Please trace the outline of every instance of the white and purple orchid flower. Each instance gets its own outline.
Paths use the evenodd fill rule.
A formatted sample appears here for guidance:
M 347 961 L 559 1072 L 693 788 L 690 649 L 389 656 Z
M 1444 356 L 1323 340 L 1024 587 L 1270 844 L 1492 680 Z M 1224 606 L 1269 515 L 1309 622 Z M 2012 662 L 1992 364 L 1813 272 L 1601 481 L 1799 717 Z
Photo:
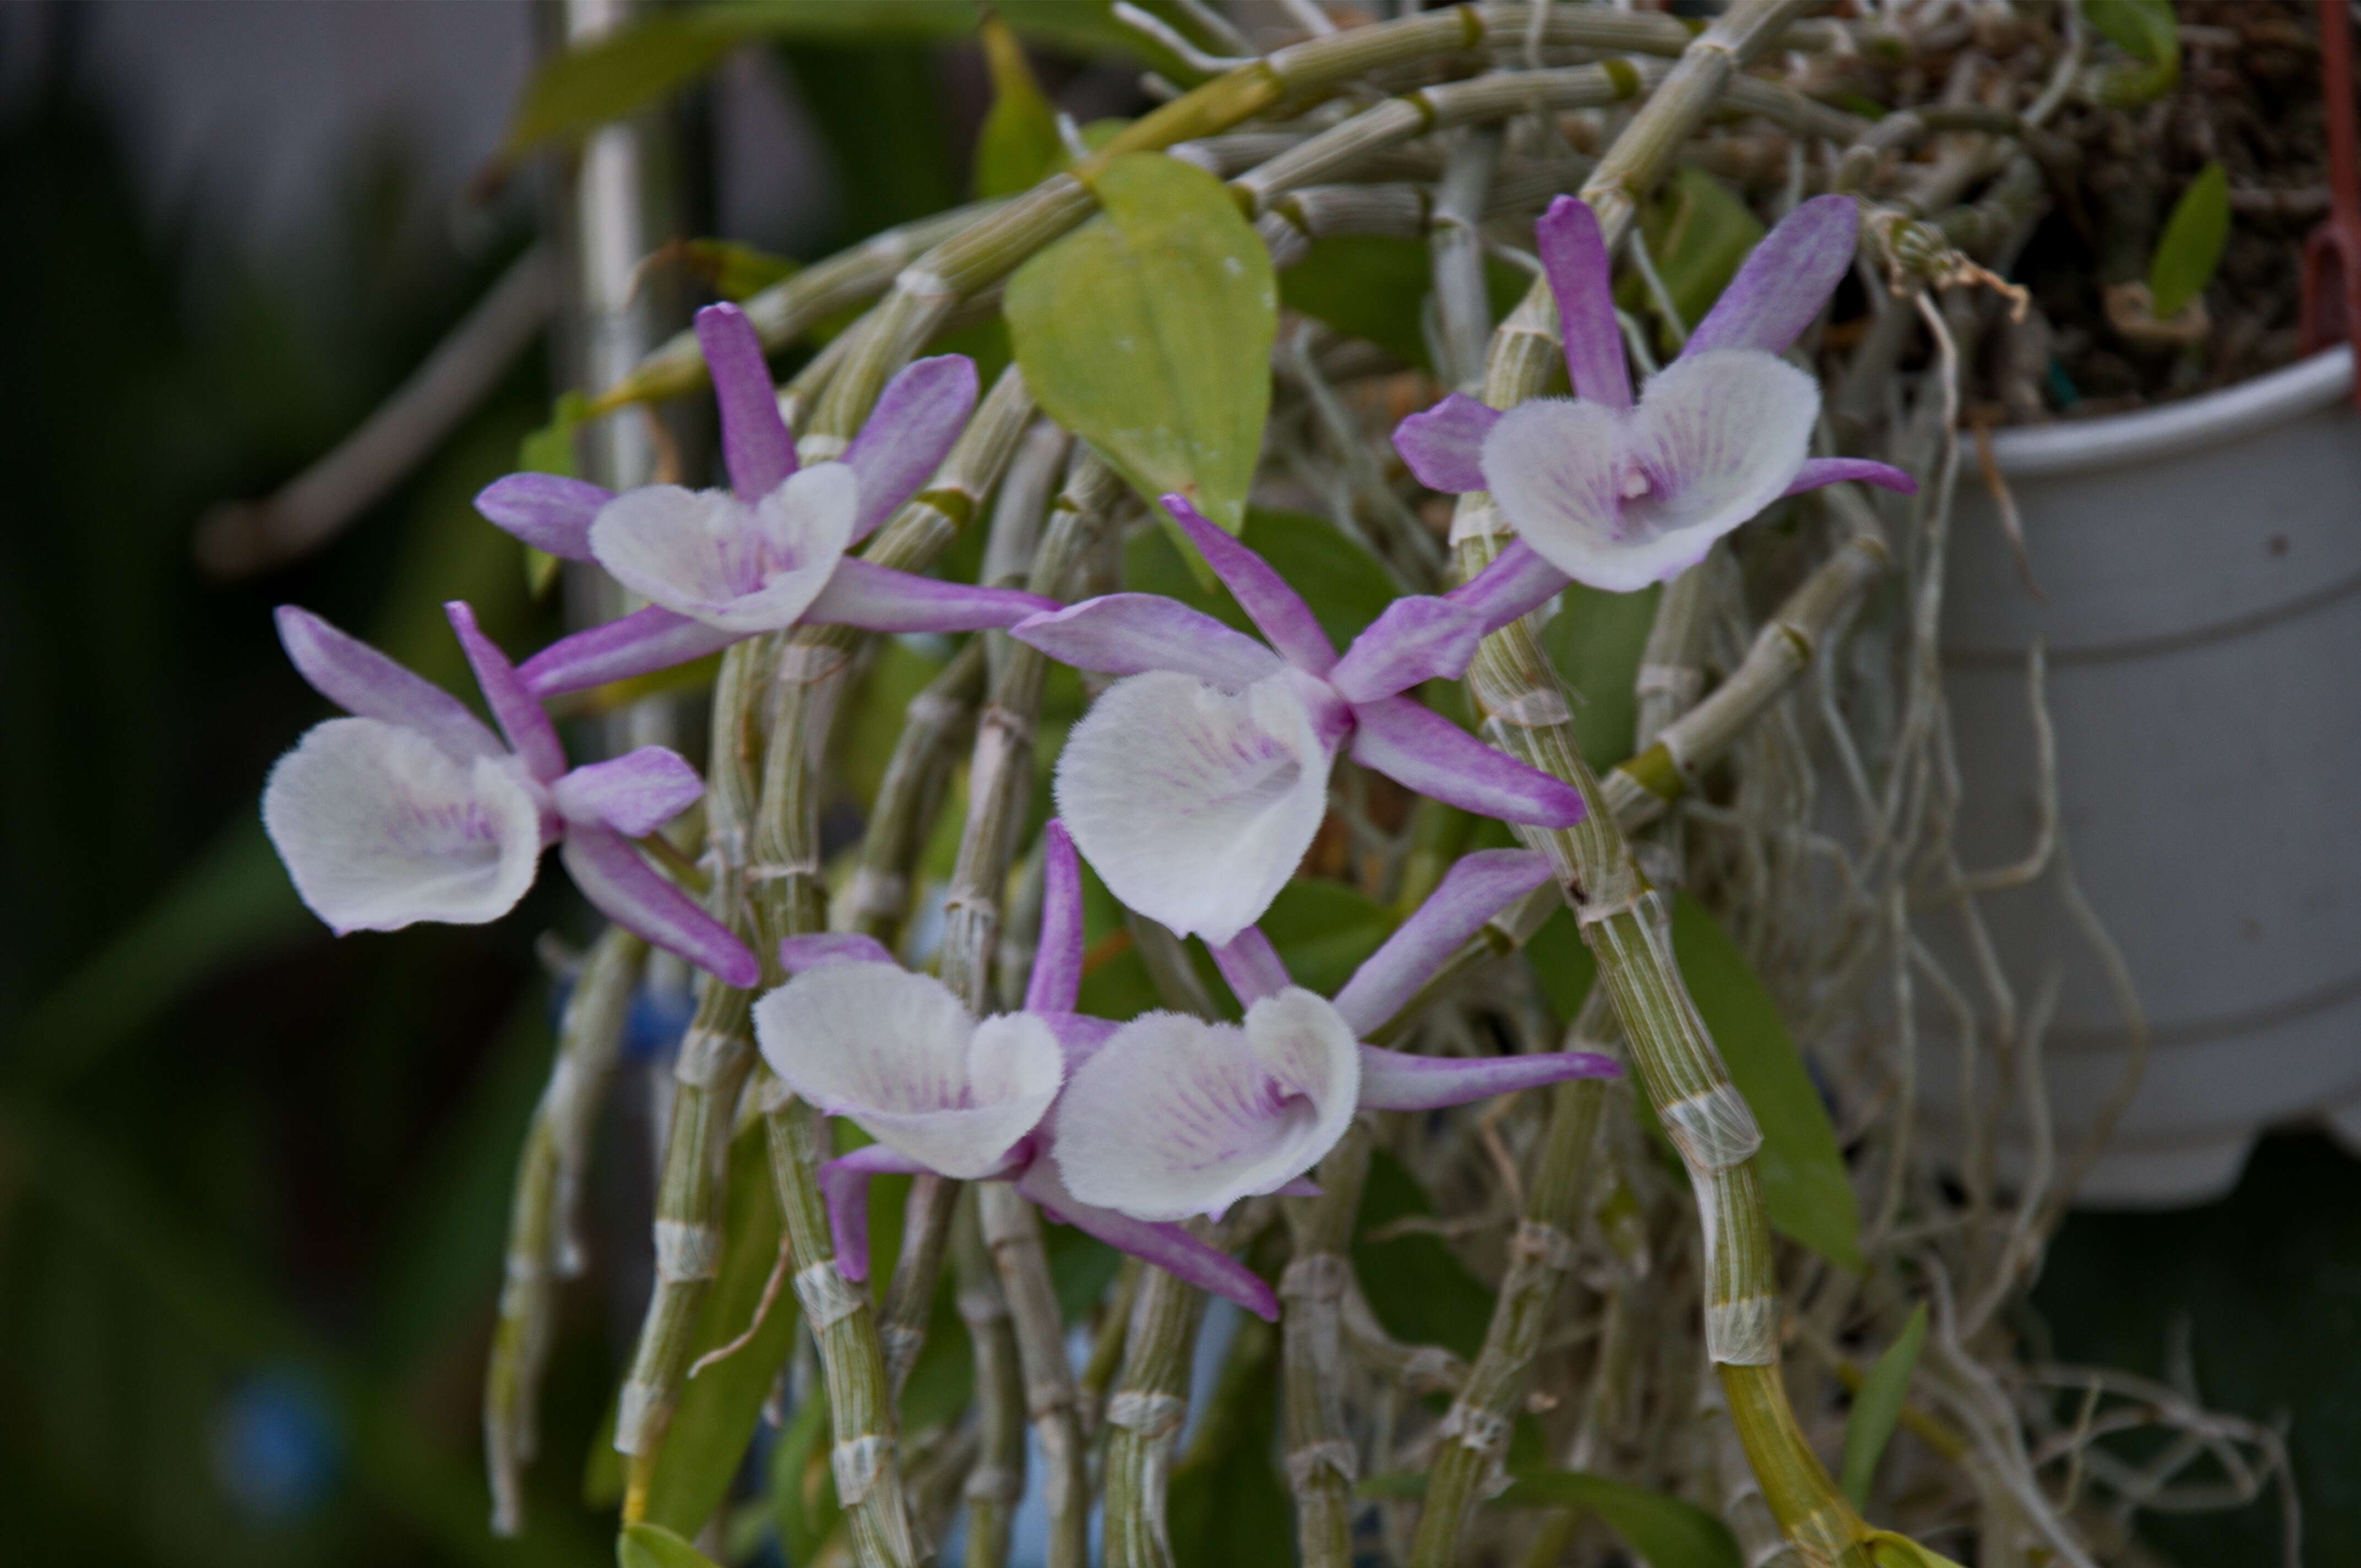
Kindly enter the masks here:
M 445 609 L 506 742 L 456 698 L 316 616 L 290 605 L 276 612 L 282 643 L 304 680 L 352 716 L 317 724 L 272 768 L 262 800 L 265 827 L 305 905 L 338 933 L 397 929 L 420 921 L 480 925 L 508 913 L 533 883 L 541 852 L 553 842 L 584 896 L 613 920 L 738 987 L 752 986 L 761 971 L 751 949 L 643 860 L 629 840 L 653 833 L 701 795 L 702 779 L 680 755 L 656 745 L 569 771 L 555 729 L 505 655 L 480 631 L 467 605 L 454 601 Z
M 1120 676 L 1073 727 L 1056 767 L 1057 806 L 1085 856 L 1121 902 L 1179 933 L 1226 943 L 1261 916 L 1312 843 L 1326 810 L 1328 777 L 1338 751 L 1424 795 L 1510 821 L 1557 828 L 1579 820 L 1584 803 L 1572 786 L 1508 757 L 1401 693 L 1432 677 L 1457 678 L 1483 636 L 1523 611 L 1498 593 L 1398 599 L 1339 656 L 1308 607 L 1268 565 L 1173 494 L 1163 501 L 1269 645 L 1161 596 L 1120 592 L 1033 616 L 1011 627 L 1011 635 L 1074 667 Z
M 1820 397 L 1815 379 L 1780 356 L 1817 315 L 1852 262 L 1859 210 L 1850 196 L 1826 195 L 1803 203 L 1757 245 L 1673 363 L 1648 380 L 1635 404 L 1611 293 L 1610 260 L 1593 211 L 1577 198 L 1558 197 L 1536 225 L 1540 257 L 1558 305 L 1573 399 L 1533 399 L 1503 412 L 1457 392 L 1397 427 L 1394 444 L 1422 484 L 1448 493 L 1487 489 L 1520 539 L 1466 588 L 1502 606 L 1534 607 L 1571 578 L 1605 590 L 1631 591 L 1674 576 L 1703 558 L 1713 543 L 1782 498 L 1848 479 L 1914 494 L 1916 483 L 1899 469 L 1867 460 L 1807 456 Z
M 531 545 L 565 559 L 596 561 L 625 587 L 651 601 L 647 608 L 559 641 L 526 662 L 520 672 L 529 691 L 546 697 L 690 662 L 747 637 L 809 621 L 896 632 L 954 632 L 1002 627 L 1056 602 L 1015 590 L 943 582 L 847 555 L 918 489 L 950 450 L 977 400 L 973 362 L 956 354 L 916 361 L 888 382 L 867 422 L 839 459 L 799 467 L 754 328 L 735 306 L 719 303 L 698 312 L 695 327 L 712 375 L 730 489 L 694 491 L 674 485 L 648 485 L 618 495 L 586 481 L 533 472 L 510 475 L 484 489 L 475 503 L 485 517 Z
M 1177 1223 L 1195 1214 L 1218 1215 L 1245 1196 L 1315 1192 L 1305 1178 L 1361 1109 L 1433 1109 L 1576 1077 L 1614 1075 L 1617 1063 L 1581 1052 L 1468 1060 L 1415 1057 L 1359 1043 L 1411 999 L 1439 965 L 1501 906 L 1548 879 L 1547 862 L 1525 851 L 1487 851 L 1463 858 L 1422 906 L 1355 974 L 1333 1002 L 1291 984 L 1267 938 L 1250 928 L 1214 954 L 1247 1012 L 1238 1025 L 1154 1012 L 1120 1026 L 1073 1013 L 1082 962 L 1079 868 L 1062 828 L 1053 822 L 1047 839 L 1042 937 L 1024 1012 L 975 1022 L 940 983 L 900 970 L 875 942 L 844 936 L 789 939 L 781 957 L 796 977 L 756 1004 L 755 1027 L 766 1061 L 797 1092 L 830 1113 L 847 1115 L 879 1141 L 822 1168 L 840 1265 L 851 1278 L 866 1277 L 866 1187 L 875 1174 L 929 1171 L 965 1179 L 1010 1180 L 1051 1215 L 1271 1319 L 1277 1303 L 1261 1279 Z

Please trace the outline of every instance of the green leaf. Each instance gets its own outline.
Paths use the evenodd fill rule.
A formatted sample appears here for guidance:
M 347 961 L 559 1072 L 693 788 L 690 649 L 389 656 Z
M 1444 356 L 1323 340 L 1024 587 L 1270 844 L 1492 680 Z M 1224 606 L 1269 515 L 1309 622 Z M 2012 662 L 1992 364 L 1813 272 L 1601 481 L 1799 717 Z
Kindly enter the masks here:
M 2151 259 L 2148 280 L 2154 315 L 2160 321 L 2176 316 L 2211 283 L 2219 266 L 2229 232 L 2232 213 L 2225 165 L 2217 160 L 2208 163 L 2191 181 L 2172 210 Z
M 625 1526 L 617 1541 L 618 1568 L 719 1568 L 716 1564 L 680 1535 L 657 1524 L 643 1521 Z
M 1433 1214 L 1433 1206 L 1416 1179 L 1391 1155 L 1380 1148 L 1373 1153 L 1352 1248 L 1352 1265 L 1376 1315 L 1391 1334 L 1410 1343 L 1437 1343 L 1471 1361 L 1481 1348 L 1492 1315 L 1494 1293 L 1471 1273 L 1444 1242 L 1433 1233 L 1416 1232 L 1373 1241 L 1369 1234 L 1406 1216 Z
M 1559 611 L 1543 627 L 1539 639 L 1545 654 L 1565 679 L 1576 699 L 1573 723 L 1578 745 L 1595 770 L 1605 770 L 1631 757 L 1634 748 L 1637 674 L 1653 619 L 1661 584 L 1630 593 L 1613 593 L 1576 583 L 1565 591 Z
M 1392 932 L 1397 923 L 1392 912 L 1345 883 L 1323 879 L 1298 878 L 1283 887 L 1259 923 L 1294 983 L 1324 995 L 1333 995 Z
M 1896 1532 L 1875 1530 L 1868 1537 L 1872 1558 L 1877 1568 L 1962 1568 L 1957 1562 L 1932 1551 Z
M 1672 931 L 1678 964 L 1688 991 L 1763 1135 L 1756 1166 L 1773 1227 L 1850 1271 L 1861 1269 L 1857 1203 L 1824 1102 L 1769 993 L 1741 952 L 1701 903 L 1684 892 L 1675 901 Z
M 667 248 L 685 269 L 723 300 L 739 302 L 795 275 L 801 264 L 739 242 L 713 237 L 682 241 Z
M 1685 165 L 1677 169 L 1658 195 L 1641 213 L 1641 226 L 1649 252 L 1685 334 L 1702 319 L 1766 230 L 1749 207 L 1719 181 L 1699 169 Z M 1676 350 L 1678 340 L 1663 319 L 1656 297 L 1634 268 L 1618 283 L 1617 301 L 1630 313 L 1660 320 L 1658 339 L 1666 354 Z
M 1056 109 L 1038 86 L 1016 34 L 996 16 L 987 15 L 980 27 L 985 60 L 994 88 L 994 102 L 978 134 L 974 174 L 975 194 L 984 198 L 1015 194 L 1028 189 L 1066 163 L 1066 151 L 1058 128 Z
M 1017 362 L 1043 410 L 1087 441 L 1150 500 L 1167 490 L 1185 492 L 1217 526 L 1239 533 L 1269 403 L 1268 357 L 1277 330 L 1277 290 L 1268 253 L 1219 180 L 1203 170 L 1155 152 L 1115 158 L 1093 183 L 1104 214 L 1023 264 L 1008 282 L 1005 310 Z
M 1857 1510 L 1866 1508 L 1876 1466 L 1902 1412 L 1905 1394 L 1927 1333 L 1928 1314 L 1923 1302 L 1916 1306 L 1897 1338 L 1879 1357 L 1855 1397 L 1846 1431 L 1840 1487 Z
M 780 1290 L 751 1341 L 728 1357 L 706 1367 L 686 1384 L 650 1480 L 647 1516 L 650 1521 L 694 1537 L 725 1496 L 760 1420 L 761 1407 L 796 1341 L 797 1310 L 793 1291 Z M 780 1219 L 763 1127 L 754 1124 L 733 1139 L 730 1154 L 721 1268 L 700 1308 L 692 1352 L 693 1360 L 735 1339 L 747 1330 L 778 1258 Z
M 2149 102 L 2172 91 L 2179 84 L 2180 54 L 2177 18 L 2169 0 L 2081 0 L 2083 19 L 2137 62 L 2106 71 L 2098 79 L 2096 97 L 2104 104 L 2122 108 Z
M 1347 334 L 1372 341 L 1410 365 L 1428 367 L 1427 349 L 1421 325 L 1425 300 L 1432 288 L 1432 258 L 1424 243 L 1412 238 L 1376 236 L 1345 236 L 1314 240 L 1301 260 L 1280 276 L 1281 302 Z M 1531 280 L 1514 265 L 1491 258 L 1486 268 L 1487 291 L 1494 320 L 1500 318 L 1521 299 Z
M 841 1513 L 829 1461 L 830 1431 L 829 1409 L 822 1380 L 815 1378 L 780 1432 L 772 1454 L 770 1496 L 782 1551 L 788 1563 L 813 1563 L 841 1521 Z
M 1743 1568 L 1736 1541 L 1719 1519 L 1693 1504 L 1604 1477 L 1571 1471 L 1539 1471 L 1518 1475 L 1496 1500 L 1497 1506 L 1576 1508 L 1592 1510 L 1653 1568 Z
M 700 9 L 664 9 L 550 59 L 529 82 L 511 121 L 501 150 L 509 161 L 543 142 L 581 137 L 603 123 L 622 117 L 704 73 L 732 49 L 761 30 L 743 16 Z
M 1291 1502 L 1274 1459 L 1279 1414 L 1276 1330 L 1252 1322 L 1237 1331 L 1255 1339 L 1240 1342 L 1257 1354 L 1232 1356 L 1187 1453 L 1173 1471 L 1169 1485 L 1167 1513 L 1175 1568 L 1288 1568 L 1295 1560 Z M 1229 1421 L 1216 1422 L 1218 1412 L 1229 1412 Z

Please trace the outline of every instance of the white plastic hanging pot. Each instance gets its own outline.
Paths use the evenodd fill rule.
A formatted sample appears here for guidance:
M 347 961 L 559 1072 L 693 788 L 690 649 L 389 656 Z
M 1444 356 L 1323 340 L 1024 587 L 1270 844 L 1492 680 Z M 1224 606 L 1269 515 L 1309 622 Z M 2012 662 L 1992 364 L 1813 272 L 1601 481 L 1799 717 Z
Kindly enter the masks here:
M 2046 642 L 2063 828 L 2082 888 L 2123 952 L 2153 1029 L 2145 1076 L 2079 1200 L 2098 1206 L 2164 1206 L 2206 1201 L 2233 1186 L 2257 1134 L 2273 1124 L 2320 1119 L 2361 1150 L 2361 422 L 2351 401 L 2353 351 L 2342 345 L 2231 389 L 2140 413 L 1995 433 L 1992 454 L 2019 511 L 2037 599 L 2027 590 L 1973 461 L 1965 466 L 1952 535 L 1941 646 L 1965 793 L 1956 839 L 1967 867 L 1998 867 L 2026 855 L 2037 827 L 2034 734 L 2026 706 L 2026 655 L 2036 637 Z M 2121 1083 L 2131 1041 L 2103 974 L 2050 888 L 1995 894 L 1984 903 L 2004 964 L 2024 997 L 2054 958 L 2068 976 L 2044 1049 L 2048 1103 L 2062 1158 Z M 1938 1130 L 1960 1125 L 1957 1046 L 1931 1013 L 1918 1081 L 1927 1115 Z M 2003 1148 L 2023 1157 L 2021 1121 Z

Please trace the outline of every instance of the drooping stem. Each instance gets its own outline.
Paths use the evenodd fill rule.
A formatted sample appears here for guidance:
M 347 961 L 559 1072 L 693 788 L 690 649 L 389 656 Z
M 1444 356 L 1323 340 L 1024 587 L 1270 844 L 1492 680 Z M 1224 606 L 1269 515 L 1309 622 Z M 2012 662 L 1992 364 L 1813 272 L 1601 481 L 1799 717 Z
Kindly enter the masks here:
M 1505 1455 L 1510 1428 L 1560 1286 L 1573 1266 L 1605 1089 L 1601 1080 L 1578 1079 L 1550 1089 L 1550 1112 L 1483 1349 L 1438 1430 L 1438 1443 L 1411 1551 L 1412 1568 L 1445 1568 L 1457 1560 L 1458 1541 L 1469 1511 L 1488 1494 Z M 1597 1049 L 1603 1004 L 1596 989 L 1575 1026 L 1568 1048 Z
M 1283 1306 L 1282 1368 L 1287 1474 L 1295 1502 L 1298 1550 L 1304 1568 L 1346 1568 L 1352 1561 L 1351 1523 L 1358 1455 L 1344 1425 L 1343 1304 L 1351 1288 L 1350 1240 L 1370 1158 L 1372 1139 L 1367 1125 L 1356 1122 L 1322 1160 L 1314 1177 L 1322 1196 L 1286 1202 L 1293 1253 L 1278 1288 Z
M 965 1568 L 1000 1568 L 1006 1563 L 1015 1509 L 1023 1494 L 1027 1431 L 1025 1382 L 1008 1309 L 976 1212 L 976 1188 L 961 1192 L 952 1228 L 953 1263 L 959 1285 L 958 1307 L 973 1345 L 975 1399 L 980 1441 L 975 1462 L 962 1490 L 967 1510 Z
M 1809 1562 L 1866 1564 L 1866 1528 L 1833 1486 L 1795 1429 L 1776 1370 L 1777 1287 L 1760 1186 L 1752 1161 L 1762 1137 L 1687 993 L 1672 955 L 1666 906 L 1642 874 L 1614 814 L 1575 742 L 1566 695 L 1527 626 L 1517 622 L 1487 638 L 1469 671 L 1469 687 L 1492 743 L 1576 786 L 1590 809 L 1576 828 L 1528 837 L 1550 857 L 1623 1027 L 1639 1079 L 1687 1167 L 1704 1232 L 1707 1349 L 1721 1373 L 1738 1431 L 1775 1517 Z M 1613 249 L 1620 244 L 1642 196 L 1742 64 L 1807 5 L 1807 0 L 1740 0 L 1691 45 L 1605 155 L 1584 191 Z M 1557 347 L 1555 308 L 1539 280 L 1495 336 L 1485 396 L 1495 407 L 1510 407 L 1540 390 Z M 1488 565 L 1499 547 L 1488 496 L 1463 497 L 1455 526 L 1465 575 Z M 1445 1562 L 1450 1541 L 1421 1520 L 1422 1561 Z M 1451 1502 L 1440 1461 L 1427 1507 Z
M 592 1132 L 620 1053 L 630 1006 L 648 950 L 645 941 L 620 927 L 609 927 L 590 948 L 561 1019 L 553 1068 L 530 1124 L 515 1177 L 503 1287 L 485 1383 L 483 1425 L 495 1535 L 513 1535 L 523 1528 L 522 1470 L 537 1449 L 537 1399 L 558 1281 L 581 1273 L 584 1255 L 577 1234 L 579 1190 Z

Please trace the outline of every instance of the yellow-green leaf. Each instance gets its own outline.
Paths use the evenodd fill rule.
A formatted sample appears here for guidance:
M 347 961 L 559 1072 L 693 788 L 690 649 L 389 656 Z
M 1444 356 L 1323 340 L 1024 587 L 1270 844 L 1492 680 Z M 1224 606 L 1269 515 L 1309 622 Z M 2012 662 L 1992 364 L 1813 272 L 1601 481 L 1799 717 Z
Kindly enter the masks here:
M 1737 947 L 1701 904 L 1685 893 L 1675 902 L 1672 931 L 1681 974 L 1729 1069 L 1732 1080 L 1752 1111 L 1764 1140 L 1755 1161 L 1772 1227 L 1847 1269 L 1860 1270 L 1858 1205 L 1825 1104 L 1771 996 Z
M 1025 191 L 1066 164 L 1066 150 L 1059 132 L 1056 108 L 1039 88 L 1016 33 L 995 15 L 987 15 L 980 29 L 987 68 L 994 86 L 994 101 L 978 135 L 974 176 L 976 194 L 983 198 L 1010 195 Z
M 1151 501 L 1166 490 L 1188 493 L 1208 518 L 1232 534 L 1239 533 L 1269 402 L 1268 358 L 1276 331 L 1277 290 L 1268 255 L 1219 180 L 1202 169 L 1155 152 L 1120 155 L 1093 182 L 1103 214 L 1024 264 L 1009 281 L 1005 308 L 1016 359 L 1044 411 L 1084 438 Z
M 1604 1477 L 1574 1471 L 1535 1471 L 1518 1475 L 1496 1501 L 1499 1506 L 1577 1508 L 1593 1511 L 1653 1568 L 1743 1568 L 1735 1539 L 1719 1519 L 1690 1503 Z
M 1894 1343 L 1881 1354 L 1857 1393 L 1846 1428 L 1840 1487 L 1856 1509 L 1866 1508 L 1876 1465 L 1901 1415 L 1906 1391 L 1926 1336 L 1928 1319 L 1924 1302 L 1916 1306 Z
M 1936 1552 L 1896 1532 L 1880 1530 L 1872 1531 L 1868 1540 L 1872 1560 L 1878 1568 L 1962 1568 L 1956 1561 Z
M 2147 102 L 2172 91 L 2179 84 L 2180 54 L 2177 17 L 2169 0 L 2081 0 L 2081 16 L 2095 30 L 2131 57 L 2133 62 L 2102 73 L 2096 85 L 2100 102 L 2120 108 Z
M 797 1315 L 795 1294 L 783 1288 L 773 1300 L 753 1338 L 730 1356 L 707 1366 L 686 1383 L 650 1480 L 646 1519 L 657 1525 L 694 1537 L 724 1497 L 759 1421 L 761 1407 L 794 1344 Z M 780 1218 L 763 1127 L 751 1125 L 733 1141 L 730 1153 L 721 1267 L 700 1309 L 693 1346 L 693 1358 L 730 1343 L 748 1330 L 778 1257 Z
M 2208 163 L 2189 185 L 2172 211 L 2152 257 L 2148 280 L 2154 314 L 2161 321 L 2175 317 L 2212 282 L 2225 247 L 2231 222 L 2229 185 L 2225 166 L 2218 160 Z
M 630 114 L 702 74 L 730 49 L 760 30 L 742 16 L 686 8 L 662 10 L 551 59 L 530 81 L 511 121 L 501 153 L 509 160 L 544 142 L 583 136 L 601 124 Z
M 712 238 L 683 240 L 670 249 L 685 269 L 725 301 L 741 302 L 795 275 L 800 264 L 739 242 Z
M 618 1568 L 719 1568 L 713 1562 L 678 1534 L 661 1526 L 642 1521 L 625 1526 L 617 1541 Z

